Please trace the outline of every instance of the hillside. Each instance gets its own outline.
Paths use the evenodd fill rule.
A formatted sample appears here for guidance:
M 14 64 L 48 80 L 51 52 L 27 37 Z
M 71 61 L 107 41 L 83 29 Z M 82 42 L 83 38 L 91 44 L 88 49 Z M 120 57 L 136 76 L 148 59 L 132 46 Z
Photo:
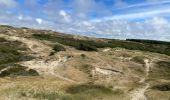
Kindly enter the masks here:
M 127 39 L 127 41 L 110 39 L 99 39 L 65 34 L 47 30 L 38 30 L 26 28 L 16 28 L 14 27 L 1 25 L 0 30 L 0 100 L 170 100 L 170 43 L 161 41 L 143 40 Z

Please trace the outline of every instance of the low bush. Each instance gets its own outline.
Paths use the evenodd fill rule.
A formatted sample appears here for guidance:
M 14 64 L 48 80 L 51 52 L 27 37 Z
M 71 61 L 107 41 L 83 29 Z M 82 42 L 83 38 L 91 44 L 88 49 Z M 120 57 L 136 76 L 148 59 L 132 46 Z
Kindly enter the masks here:
M 86 59 L 86 55 L 84 54 L 79 55 L 84 59 L 85 57 Z
M 62 45 L 58 45 L 58 44 L 54 46 L 53 49 L 55 52 L 65 51 L 66 50 Z
M 91 45 L 83 43 L 81 43 L 77 46 L 79 47 L 76 47 L 77 49 L 87 51 L 97 51 L 97 48 Z

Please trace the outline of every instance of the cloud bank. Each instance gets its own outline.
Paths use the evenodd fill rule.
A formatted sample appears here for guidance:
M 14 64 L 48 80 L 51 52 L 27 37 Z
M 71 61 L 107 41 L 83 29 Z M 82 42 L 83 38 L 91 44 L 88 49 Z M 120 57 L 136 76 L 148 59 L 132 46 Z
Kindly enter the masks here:
M 36 28 L 50 29 L 61 32 L 90 36 L 104 38 L 119 38 L 117 39 L 135 38 L 150 39 L 170 41 L 170 15 L 170 0 L 146 0 L 142 2 L 131 2 L 128 0 L 105 0 L 107 1 L 101 0 L 28 0 L 0 0 L 0 7 L 4 9 L 0 9 L 0 24 L 6 24 L 16 26 L 20 26 Z

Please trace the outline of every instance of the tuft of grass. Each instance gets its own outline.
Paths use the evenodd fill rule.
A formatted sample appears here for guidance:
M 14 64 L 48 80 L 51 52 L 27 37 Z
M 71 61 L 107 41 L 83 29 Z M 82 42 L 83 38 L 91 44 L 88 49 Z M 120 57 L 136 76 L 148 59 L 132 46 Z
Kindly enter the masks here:
M 66 92 L 74 95 L 77 94 L 84 94 L 94 96 L 96 96 L 100 94 L 104 95 L 108 95 L 113 93 L 113 91 L 109 88 L 101 85 L 87 84 L 79 84 L 81 85 L 70 86 L 70 87 L 66 89 Z
M 131 61 L 141 64 L 145 64 L 144 59 L 145 57 L 140 56 L 136 56 L 132 58 Z
M 80 71 L 81 71 L 87 74 L 91 74 L 91 72 L 93 68 L 94 67 L 88 64 L 84 64 L 77 67 Z
M 28 92 L 24 91 L 23 91 L 19 94 L 23 97 L 25 97 L 29 98 L 29 97 L 38 99 L 39 100 L 39 99 L 42 100 L 76 100 L 74 99 L 73 99 L 71 95 L 58 92 L 53 91 L 51 92 L 43 91 L 39 91 L 37 92 L 36 90 L 36 92 L 32 90 Z
M 155 64 L 157 65 L 153 65 L 155 66 L 151 69 L 149 76 L 150 78 L 161 79 L 168 79 L 169 81 L 170 77 L 170 62 L 168 61 L 160 61 Z

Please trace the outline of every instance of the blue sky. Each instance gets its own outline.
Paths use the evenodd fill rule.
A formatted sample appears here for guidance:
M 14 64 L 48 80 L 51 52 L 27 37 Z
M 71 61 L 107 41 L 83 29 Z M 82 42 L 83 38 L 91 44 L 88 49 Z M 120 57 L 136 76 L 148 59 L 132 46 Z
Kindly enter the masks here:
M 170 0 L 0 0 L 0 24 L 4 24 L 22 27 L 27 27 L 45 29 L 49 29 L 61 32 L 90 36 L 97 37 L 125 39 L 128 38 L 137 38 L 148 39 L 163 40 L 170 41 Z

